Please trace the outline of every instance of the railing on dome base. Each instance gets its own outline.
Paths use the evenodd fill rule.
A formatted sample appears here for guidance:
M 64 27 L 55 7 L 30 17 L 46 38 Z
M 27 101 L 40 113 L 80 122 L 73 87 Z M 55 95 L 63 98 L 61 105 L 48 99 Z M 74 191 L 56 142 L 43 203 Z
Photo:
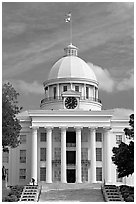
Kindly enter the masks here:
M 40 106 L 41 106 L 46 103 L 53 102 L 58 102 L 63 100 L 63 97 L 61 96 L 58 96 L 54 97 L 48 97 L 41 100 L 41 102 Z M 101 100 L 97 98 L 93 97 L 89 97 L 87 98 L 83 96 L 80 96 L 80 101 L 92 102 L 96 102 L 101 103 Z

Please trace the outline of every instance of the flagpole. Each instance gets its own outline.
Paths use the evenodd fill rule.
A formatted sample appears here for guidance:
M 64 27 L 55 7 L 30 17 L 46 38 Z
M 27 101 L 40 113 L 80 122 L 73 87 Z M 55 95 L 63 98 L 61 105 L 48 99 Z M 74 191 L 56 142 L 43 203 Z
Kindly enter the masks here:
M 70 27 L 69 26 L 70 31 L 70 44 L 72 44 L 72 16 L 70 11 L 66 16 L 65 21 L 65 22 L 71 24 L 69 25 Z
M 72 44 L 72 16 L 71 14 L 70 27 L 70 44 Z

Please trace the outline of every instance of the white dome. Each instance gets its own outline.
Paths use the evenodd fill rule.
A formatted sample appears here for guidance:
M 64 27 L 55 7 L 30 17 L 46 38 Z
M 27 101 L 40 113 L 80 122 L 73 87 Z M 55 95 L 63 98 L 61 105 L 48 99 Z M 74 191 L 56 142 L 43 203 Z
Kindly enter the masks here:
M 57 61 L 53 66 L 49 74 L 48 80 L 56 79 L 61 78 L 73 78 L 86 79 L 94 81 L 97 81 L 96 77 L 93 71 L 89 65 L 84 61 L 80 58 L 76 56 L 65 56 Z

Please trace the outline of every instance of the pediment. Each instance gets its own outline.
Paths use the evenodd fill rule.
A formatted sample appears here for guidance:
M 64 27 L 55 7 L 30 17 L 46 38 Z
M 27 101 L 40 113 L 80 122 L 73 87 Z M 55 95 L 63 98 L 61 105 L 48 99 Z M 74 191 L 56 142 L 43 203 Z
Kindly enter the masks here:
M 81 93 L 73 90 L 69 90 L 62 93 L 63 98 L 65 96 L 71 96 L 80 97 Z

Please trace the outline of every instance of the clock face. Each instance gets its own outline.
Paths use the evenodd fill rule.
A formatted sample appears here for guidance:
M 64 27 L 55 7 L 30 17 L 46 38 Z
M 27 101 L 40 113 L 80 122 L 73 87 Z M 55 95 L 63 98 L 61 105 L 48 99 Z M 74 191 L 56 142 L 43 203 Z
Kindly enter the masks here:
M 67 97 L 65 100 L 65 107 L 68 109 L 72 109 L 76 108 L 76 107 L 78 103 L 76 98 L 74 97 Z

